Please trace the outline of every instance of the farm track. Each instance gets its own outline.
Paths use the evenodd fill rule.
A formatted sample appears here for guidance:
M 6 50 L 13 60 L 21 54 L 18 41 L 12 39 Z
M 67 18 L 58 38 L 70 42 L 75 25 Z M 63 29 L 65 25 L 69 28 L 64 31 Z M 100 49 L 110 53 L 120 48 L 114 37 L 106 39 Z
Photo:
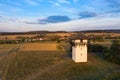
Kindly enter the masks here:
M 16 53 L 15 55 L 16 51 L 18 51 L 21 45 L 22 44 L 20 44 L 16 46 L 9 51 L 7 52 L 9 53 L 6 53 L 1 56 L 0 57 L 3 57 L 2 61 L 1 59 L 0 68 L 1 69 L 0 76 L 0 80 L 6 80 L 6 75 L 8 71 L 9 67 L 9 66 L 13 60 L 16 55 Z
M 7 52 L 2 54 L 1 56 L 0 54 L 0 57 L 3 57 L 3 59 L 1 59 L 0 67 L 5 64 L 8 58 L 10 53 L 16 48 L 14 46 L 14 48 Z

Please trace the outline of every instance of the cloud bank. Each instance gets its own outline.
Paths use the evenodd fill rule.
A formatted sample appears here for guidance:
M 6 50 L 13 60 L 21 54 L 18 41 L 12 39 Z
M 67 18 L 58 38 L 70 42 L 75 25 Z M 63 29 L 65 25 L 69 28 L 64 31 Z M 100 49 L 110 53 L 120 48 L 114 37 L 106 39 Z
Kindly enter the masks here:
M 95 30 L 102 29 L 100 30 L 107 29 L 120 29 L 119 24 L 120 26 L 120 18 L 108 18 L 110 17 L 102 18 L 95 17 L 91 18 L 87 18 L 81 19 L 72 20 L 67 22 L 57 23 L 50 23 L 45 25 L 43 24 L 33 24 L 31 23 L 27 24 L 29 23 L 19 22 L 9 22 L 9 27 L 4 21 L 4 23 L 2 22 L 1 24 L 0 31 L 26 31 L 41 30 L 47 30 L 54 31 L 58 30 L 56 31 L 62 30 L 67 31 L 71 31 L 78 30 L 76 31 L 83 30 L 91 30 L 95 29 L 93 30 L 97 29 Z
M 71 20 L 68 16 L 64 16 L 56 15 L 54 16 L 50 16 L 45 19 L 39 20 L 38 20 L 40 24 L 55 23 L 66 22 Z

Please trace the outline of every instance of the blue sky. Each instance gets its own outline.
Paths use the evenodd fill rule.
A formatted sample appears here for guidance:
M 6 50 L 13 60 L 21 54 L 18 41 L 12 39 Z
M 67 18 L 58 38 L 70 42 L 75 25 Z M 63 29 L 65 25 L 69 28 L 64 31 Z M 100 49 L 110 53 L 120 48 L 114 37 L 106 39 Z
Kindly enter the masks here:
M 8 31 L 10 32 L 15 31 L 13 32 L 21 31 L 25 31 L 44 30 L 56 31 L 62 30 L 67 31 L 71 31 L 78 30 L 76 31 L 83 30 L 88 30 L 111 29 L 120 29 L 120 0 L 0 0 L 0 32 Z

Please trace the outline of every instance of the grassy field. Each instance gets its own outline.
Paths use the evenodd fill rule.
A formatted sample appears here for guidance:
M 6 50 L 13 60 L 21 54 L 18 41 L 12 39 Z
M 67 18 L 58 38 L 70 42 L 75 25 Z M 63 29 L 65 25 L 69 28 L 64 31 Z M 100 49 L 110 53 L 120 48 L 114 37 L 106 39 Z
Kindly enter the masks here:
M 4 80 L 119 80 L 120 78 L 120 65 L 115 64 L 108 62 L 104 60 L 99 57 L 99 59 L 95 54 L 89 53 L 88 56 L 88 62 L 86 63 L 79 63 L 77 64 L 73 62 L 67 51 L 68 51 L 69 44 L 65 43 L 59 43 L 61 44 L 55 43 L 26 43 L 28 44 L 23 44 L 19 47 L 22 49 L 14 49 L 9 56 L 9 58 L 5 58 L 9 64 L 6 68 L 4 72 L 5 73 L 0 75 L 2 76 L 1 79 Z M 57 46 L 59 45 L 59 46 L 63 46 L 64 50 L 58 50 Z M 51 49 L 52 45 L 54 47 Z M 37 49 L 37 50 L 35 49 L 36 47 Z M 26 49 L 27 47 L 27 51 Z M 44 47 L 41 47 L 42 46 Z

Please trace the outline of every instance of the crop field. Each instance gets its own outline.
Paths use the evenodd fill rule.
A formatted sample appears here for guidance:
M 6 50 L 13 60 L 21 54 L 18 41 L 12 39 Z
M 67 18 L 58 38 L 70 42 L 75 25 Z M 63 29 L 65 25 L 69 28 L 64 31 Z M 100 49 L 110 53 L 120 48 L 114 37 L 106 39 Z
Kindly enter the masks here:
M 60 46 L 56 43 L 26 43 L 22 45 L 20 50 L 58 50 L 57 47 L 58 46 Z
M 118 33 L 103 33 L 105 32 L 101 33 L 96 33 L 98 32 L 94 33 L 89 33 L 89 32 L 85 34 L 86 36 L 89 35 L 98 35 L 96 36 L 103 35 L 101 36 L 107 35 L 111 35 L 111 37 L 115 37 L 120 36 L 120 34 Z
M 1 56 L 6 53 L 6 54 L 15 47 L 16 47 L 16 44 L 11 44 L 13 45 L 9 44 L 1 44 L 0 47 L 0 56 Z
M 10 65 L 8 71 L 6 75 L 7 80 L 42 80 L 108 80 L 113 78 L 120 79 L 120 66 L 118 65 L 107 62 L 98 58 L 93 55 L 91 55 L 90 53 L 89 58 L 87 63 L 77 63 L 79 64 L 74 63 L 71 59 L 67 54 L 68 53 L 63 52 L 53 51 L 19 51 L 16 55 L 16 56 L 13 61 Z
M 5 39 L 6 36 L 8 39 L 15 39 L 19 36 L 20 37 L 32 37 L 38 35 L 36 34 L 25 34 L 23 35 L 7 35 L 1 36 L 0 34 L 0 39 Z
M 4 45 L 0 45 L 0 80 L 1 80 L 1 78 L 4 73 L 4 71 L 5 73 L 10 59 L 11 57 L 10 56 L 11 54 L 9 53 L 13 52 L 18 45 L 14 44 L 10 45 L 11 44 L 2 44 Z
M 35 78 L 37 74 L 35 73 L 38 73 L 45 69 L 51 67 L 49 66 L 55 65 L 62 62 L 61 56 L 65 53 L 64 52 L 54 51 L 19 51 L 14 59 L 14 60 L 11 64 L 8 70 L 8 72 L 6 76 L 6 77 L 8 80 L 12 79 L 17 80 L 31 80 L 29 79 L 35 76 Z
M 1 65 L 2 68 L 0 68 L 1 72 L 0 75 L 0 79 L 3 80 L 114 80 L 119 80 L 120 78 L 120 65 L 108 62 L 98 57 L 94 54 L 88 53 L 88 62 L 86 63 L 74 63 L 69 55 L 69 51 L 68 53 L 69 48 L 69 44 L 65 43 L 57 44 L 59 43 L 24 43 L 20 45 L 12 45 L 14 44 L 8 45 L 3 45 L 6 46 L 14 46 L 10 48 L 13 49 L 10 53 L 9 55 L 4 56 L 4 57 L 0 63 L 2 62 L 5 65 Z M 63 48 L 65 49 L 63 50 L 59 50 L 58 45 Z M 7 48 L 6 49 L 7 51 Z

